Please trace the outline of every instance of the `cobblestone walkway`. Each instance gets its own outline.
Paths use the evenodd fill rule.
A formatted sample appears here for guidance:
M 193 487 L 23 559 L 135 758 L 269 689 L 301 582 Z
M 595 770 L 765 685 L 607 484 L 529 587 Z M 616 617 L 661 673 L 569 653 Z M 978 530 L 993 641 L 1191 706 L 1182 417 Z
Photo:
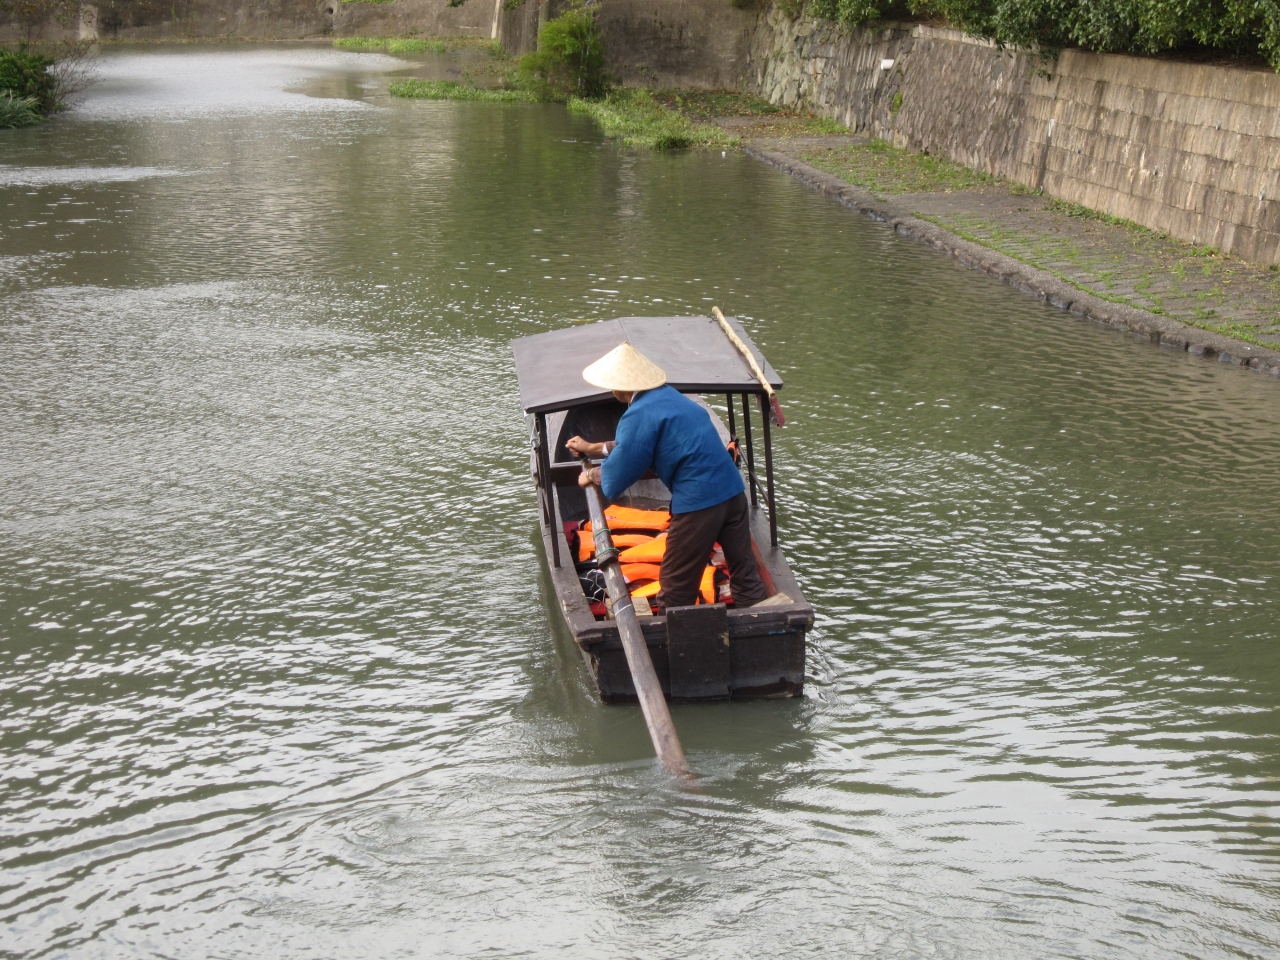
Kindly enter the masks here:
M 1133 224 L 1030 193 L 1017 187 L 945 162 L 896 150 L 882 143 L 847 137 L 761 138 L 752 142 L 792 157 L 867 190 L 906 214 L 928 220 L 956 235 L 1012 257 L 1108 301 L 1125 304 L 1247 342 L 1274 348 L 1280 346 L 1280 273 L 1169 238 Z

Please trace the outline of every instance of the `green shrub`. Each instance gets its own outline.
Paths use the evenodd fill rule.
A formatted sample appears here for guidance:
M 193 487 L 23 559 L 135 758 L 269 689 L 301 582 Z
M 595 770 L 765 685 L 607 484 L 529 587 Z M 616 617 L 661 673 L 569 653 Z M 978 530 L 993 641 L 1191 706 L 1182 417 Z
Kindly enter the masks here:
M 21 47 L 15 51 L 0 50 L 0 91 L 11 91 L 14 97 L 22 101 L 30 101 L 38 116 L 43 117 L 58 109 L 57 80 L 48 69 L 55 63 L 53 59 Z
M 808 0 L 805 9 L 812 15 L 856 28 L 880 19 L 908 17 L 945 20 L 950 25 L 1003 46 L 1026 47 L 1038 46 L 1049 53 L 1065 47 L 1079 47 L 1093 51 L 1145 54 L 1206 49 L 1229 55 L 1259 54 L 1280 71 L 1280 0 Z M 778 0 L 788 14 L 798 13 L 800 0 Z
M 38 110 L 38 106 L 34 98 L 24 98 L 16 96 L 9 89 L 0 93 L 0 128 L 15 128 L 35 125 L 41 121 L 41 116 Z
M 546 22 L 538 32 L 538 50 L 523 57 L 520 63 L 521 82 L 544 99 L 565 99 L 571 96 L 592 99 L 604 96 L 610 88 L 602 46 L 595 26 L 593 10 L 577 3 L 565 10 L 561 15 Z

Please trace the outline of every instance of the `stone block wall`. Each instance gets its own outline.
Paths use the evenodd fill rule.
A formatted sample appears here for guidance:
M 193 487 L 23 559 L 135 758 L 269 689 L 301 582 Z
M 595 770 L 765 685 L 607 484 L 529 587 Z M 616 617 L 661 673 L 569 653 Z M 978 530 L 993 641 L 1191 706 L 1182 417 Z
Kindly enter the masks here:
M 1053 62 L 1033 54 L 1009 52 L 951 30 L 901 24 L 851 31 L 813 20 L 790 20 L 774 7 L 761 17 L 750 45 L 746 86 L 777 103 L 806 107 L 901 146 L 942 157 L 1043 190 L 1048 194 L 1258 262 L 1280 264 L 1280 75 L 1267 71 L 1065 51 Z

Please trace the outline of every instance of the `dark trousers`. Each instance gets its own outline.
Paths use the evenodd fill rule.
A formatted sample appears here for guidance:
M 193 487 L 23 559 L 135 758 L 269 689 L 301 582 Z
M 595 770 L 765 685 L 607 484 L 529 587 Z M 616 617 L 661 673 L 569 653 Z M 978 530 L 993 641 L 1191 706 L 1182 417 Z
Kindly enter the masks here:
M 662 587 L 656 599 L 659 606 L 665 608 L 695 604 L 702 576 L 715 543 L 719 542 L 724 552 L 729 571 L 730 585 L 736 607 L 747 607 L 766 599 L 768 595 L 758 569 L 752 548 L 748 500 L 744 492 L 726 501 L 701 510 L 672 515 L 660 576 Z

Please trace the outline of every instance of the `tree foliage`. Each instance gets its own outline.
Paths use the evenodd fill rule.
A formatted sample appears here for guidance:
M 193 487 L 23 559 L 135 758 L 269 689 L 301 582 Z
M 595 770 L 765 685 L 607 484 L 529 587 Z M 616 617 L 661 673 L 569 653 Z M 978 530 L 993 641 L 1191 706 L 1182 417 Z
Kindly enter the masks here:
M 807 0 L 808 13 L 851 26 L 863 26 L 877 19 L 910 16 L 941 19 L 971 34 L 1014 47 L 1037 46 L 1051 50 L 1074 46 L 1094 51 L 1148 54 L 1203 48 L 1229 55 L 1260 54 L 1275 68 L 1280 70 L 1280 0 Z

